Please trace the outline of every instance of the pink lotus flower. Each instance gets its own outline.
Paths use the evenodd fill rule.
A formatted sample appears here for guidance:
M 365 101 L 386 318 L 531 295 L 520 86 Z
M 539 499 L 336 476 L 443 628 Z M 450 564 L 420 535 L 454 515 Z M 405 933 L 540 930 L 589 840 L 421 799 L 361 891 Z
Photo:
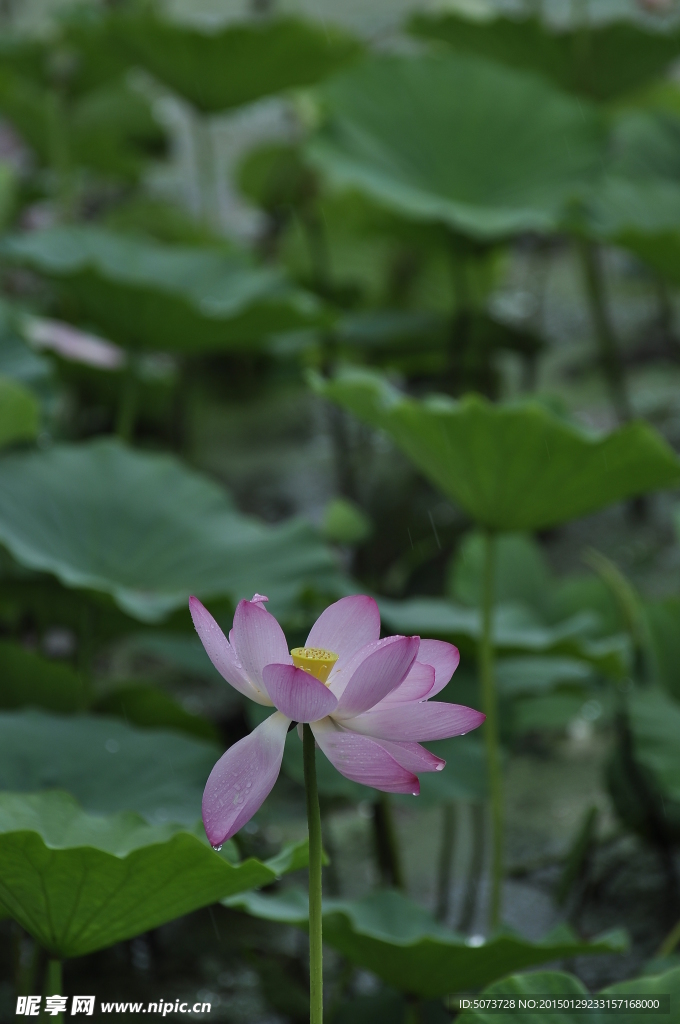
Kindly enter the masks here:
M 193 622 L 211 662 L 229 684 L 257 703 L 277 710 L 246 737 L 231 746 L 212 769 L 203 796 L 203 819 L 209 842 L 217 847 L 232 836 L 256 813 L 271 790 L 280 771 L 286 736 L 291 722 L 309 723 L 318 746 L 343 776 L 384 792 L 419 794 L 418 773 L 444 769 L 445 762 L 419 743 L 465 734 L 483 723 L 485 715 L 466 706 L 428 701 L 448 683 L 460 660 L 457 648 L 445 642 L 402 636 L 380 637 L 380 615 L 374 599 L 360 595 L 343 598 L 325 609 L 312 628 L 304 647 L 290 652 L 280 623 L 262 606 L 267 598 L 256 594 L 251 601 L 242 600 L 237 606 L 229 639 L 197 598 L 189 599 Z

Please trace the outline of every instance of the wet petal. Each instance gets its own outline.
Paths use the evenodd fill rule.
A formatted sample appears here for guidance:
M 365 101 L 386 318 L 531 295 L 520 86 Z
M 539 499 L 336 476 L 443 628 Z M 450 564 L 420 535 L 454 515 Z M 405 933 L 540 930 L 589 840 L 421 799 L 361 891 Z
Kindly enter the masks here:
M 360 662 L 338 699 L 338 705 L 335 717 L 342 718 L 355 716 L 373 707 L 403 682 L 417 655 L 420 643 L 419 637 L 407 637 L 395 636 L 380 642 L 379 646 Z
M 265 666 L 272 663 L 283 664 L 291 664 L 292 660 L 289 653 L 286 638 L 280 625 L 261 603 L 242 600 L 237 606 L 234 618 L 233 630 L 230 635 L 238 657 L 247 676 L 255 686 L 265 691 L 262 673 Z
M 421 702 L 383 709 L 369 711 L 347 722 L 347 726 L 353 730 L 380 739 L 400 741 L 424 741 L 442 739 L 464 734 L 480 726 L 485 719 L 485 714 L 464 706 L 440 702 Z
M 203 797 L 202 814 L 207 836 L 212 845 L 217 846 L 233 836 L 258 810 L 271 790 L 279 774 L 289 722 L 288 717 L 276 711 L 251 733 L 231 746 L 215 765 L 207 781 Z
M 309 673 L 290 665 L 271 664 L 266 666 L 263 671 L 264 685 L 275 706 L 290 719 L 297 722 L 311 722 L 325 717 L 337 707 L 337 699 L 324 684 Z
M 189 600 L 190 611 L 196 631 L 213 665 L 224 679 L 239 692 L 260 704 L 272 705 L 266 693 L 255 688 L 248 679 L 234 649 L 213 617 L 197 598 L 192 596 Z
M 310 631 L 305 646 L 319 648 L 335 652 L 341 661 L 350 657 L 358 650 L 369 642 L 378 640 L 380 635 L 380 617 L 377 604 L 373 599 L 365 595 L 353 595 L 341 599 L 328 607 L 319 617 Z
M 419 794 L 419 782 L 416 776 L 405 768 L 380 744 L 366 737 L 342 728 L 331 719 L 326 718 L 311 725 L 318 746 L 339 772 L 349 779 L 386 792 Z
M 432 666 L 422 664 L 417 659 L 413 664 L 408 674 L 402 683 L 375 706 L 376 709 L 395 706 L 413 701 L 425 700 L 435 685 L 435 670 Z
M 443 641 L 429 639 L 421 640 L 417 661 L 433 667 L 435 674 L 435 683 L 427 696 L 432 697 L 438 693 L 447 685 L 457 668 L 460 660 L 459 650 L 453 645 Z
M 382 746 L 407 770 L 416 774 L 427 772 L 440 771 L 445 767 L 446 761 L 415 742 L 396 742 L 382 739 L 376 741 Z

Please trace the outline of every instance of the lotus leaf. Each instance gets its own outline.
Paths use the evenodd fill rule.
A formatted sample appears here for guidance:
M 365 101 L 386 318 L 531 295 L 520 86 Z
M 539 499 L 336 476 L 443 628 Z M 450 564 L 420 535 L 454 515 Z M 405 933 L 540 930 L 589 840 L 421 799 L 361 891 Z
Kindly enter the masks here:
M 87 684 L 81 675 L 68 665 L 44 658 L 10 641 L 0 640 L 0 707 L 5 709 L 32 706 L 60 712 L 82 711 L 87 701 Z
M 445 42 L 459 52 L 477 54 L 516 68 L 536 71 L 563 88 L 600 100 L 607 100 L 639 88 L 651 80 L 661 77 L 680 52 L 680 32 L 676 29 L 660 31 L 629 19 L 556 31 L 537 17 L 498 16 L 474 20 L 452 11 L 443 13 L 417 13 L 411 20 L 409 29 L 417 37 Z
M 427 912 L 394 891 L 378 891 L 359 901 L 328 900 L 324 902 L 324 940 L 352 962 L 375 973 L 388 985 L 414 995 L 434 997 L 461 990 L 474 990 L 507 973 L 565 957 L 620 951 L 626 946 L 622 933 L 612 933 L 588 942 L 579 939 L 564 926 L 537 944 L 511 934 L 499 934 L 479 946 L 470 944 L 465 938 L 436 923 Z M 305 927 L 308 920 L 307 896 L 299 890 L 290 889 L 274 897 L 248 893 L 226 900 L 226 904 L 265 919 Z
M 654 1024 L 658 1019 L 659 1011 L 647 1013 L 639 1010 L 629 1014 L 623 1009 L 605 1011 L 582 1009 L 571 1012 L 566 1008 L 558 1012 L 524 1013 L 516 1009 L 512 1013 L 486 1012 L 482 1010 L 467 1010 L 458 1017 L 460 1024 L 533 1024 L 539 1015 L 543 1024 L 605 1024 L 613 1012 L 620 1024 Z M 481 993 L 482 997 L 506 996 L 515 999 L 540 995 L 570 998 L 577 998 L 591 995 L 580 980 L 572 975 L 555 971 L 548 971 L 511 976 L 495 982 Z M 674 1014 L 676 1001 L 680 996 L 680 969 L 676 968 L 663 974 L 640 977 L 617 983 L 602 990 L 597 995 L 623 998 L 634 995 L 644 997 L 667 994 L 671 996 L 672 1014 Z
M 204 113 L 217 113 L 289 89 L 313 84 L 354 59 L 362 51 L 359 42 L 347 33 L 324 24 L 317 25 L 294 17 L 282 17 L 231 25 L 208 31 L 160 18 L 151 13 L 120 19 L 116 32 L 132 58 Z
M 588 663 L 606 675 L 618 677 L 624 673 L 628 664 L 628 647 L 623 637 L 595 641 L 588 639 L 596 620 L 587 612 L 581 613 L 556 626 L 545 626 L 518 606 L 496 606 L 494 617 L 494 647 L 499 654 L 519 654 L 562 655 Z M 462 607 L 443 599 L 422 597 L 399 601 L 380 598 L 379 603 L 383 620 L 398 633 L 437 637 L 461 645 L 471 641 L 478 642 L 481 635 L 481 616 L 479 610 Z
M 136 180 L 144 169 L 149 157 L 162 155 L 166 144 L 165 133 L 153 114 L 151 104 L 142 94 L 122 81 L 107 83 L 80 98 L 65 112 L 57 113 L 52 91 L 3 67 L 0 61 L 0 110 L 36 154 L 41 163 L 48 165 L 54 160 L 53 142 L 56 118 L 60 119 L 59 130 L 63 135 L 69 158 L 73 164 L 88 168 L 107 178 Z
M 497 531 L 520 531 L 535 530 L 574 519 L 634 495 L 676 485 L 680 479 L 680 462 L 665 441 L 644 422 L 633 422 L 605 436 L 598 436 L 560 419 L 537 402 L 495 405 L 473 394 L 458 401 L 442 396 L 432 396 L 420 401 L 405 396 L 376 375 L 350 371 L 327 383 L 315 377 L 315 389 L 373 426 L 385 431 L 418 467 L 443 492 L 463 507 L 478 525 Z
M 680 749 L 678 743 L 680 732 L 680 704 L 658 689 L 639 689 L 629 696 L 630 724 L 633 737 L 635 756 L 652 774 L 663 791 L 671 800 L 680 804 Z
M 655 679 L 674 699 L 680 700 L 680 598 L 670 597 L 659 601 L 647 602 L 643 605 L 643 612 L 650 645 L 651 660 Z
M 141 727 L 171 729 L 197 738 L 215 742 L 219 740 L 218 730 L 207 718 L 190 712 L 163 690 L 155 686 L 138 683 L 129 683 L 117 687 L 99 698 L 92 706 L 92 710 L 100 714 L 111 715 L 124 719 L 126 723 Z
M 39 408 L 35 396 L 21 383 L 8 377 L 0 377 L 0 448 L 18 441 L 34 440 L 37 435 L 39 427 Z
M 29 710 L 0 712 L 0 789 L 18 792 L 36 792 L 52 788 L 71 792 L 85 809 L 94 813 L 108 813 L 133 809 L 152 823 L 175 822 L 193 826 L 200 818 L 202 793 L 207 778 L 221 751 L 216 745 L 164 729 L 137 728 L 126 724 L 117 718 L 84 714 L 71 716 Z
M 56 792 L 27 796 L 8 793 L 0 794 L 0 899 L 5 910 L 54 958 L 81 956 L 128 938 L 245 889 L 268 884 L 287 871 L 306 864 L 306 842 L 289 848 L 272 861 L 262 862 L 252 858 L 236 865 L 211 849 L 205 840 L 174 825 L 151 826 L 131 812 L 98 818 L 85 814 L 68 794 Z
M 305 585 L 313 583 L 331 588 L 342 584 L 332 556 L 307 524 L 294 520 L 272 528 L 238 513 L 225 492 L 211 481 L 184 467 L 171 456 L 138 453 L 109 438 L 76 445 L 57 445 L 46 451 L 6 456 L 0 463 L 0 540 L 23 566 L 52 573 L 65 585 L 109 593 L 124 611 L 145 621 L 155 621 L 186 604 L 191 593 L 204 597 L 227 596 L 235 601 L 259 591 L 269 595 L 275 608 L 295 598 Z
M 244 256 L 217 248 L 171 246 L 88 226 L 59 227 L 5 239 L 0 249 L 5 258 L 53 279 L 63 288 L 82 318 L 116 341 L 125 346 L 191 354 L 246 345 L 269 334 L 326 322 L 326 316 L 313 296 L 290 287 L 278 270 L 254 267 Z
M 582 193 L 601 162 L 603 138 L 599 116 L 584 102 L 562 94 L 536 76 L 512 70 L 473 56 L 444 54 L 433 56 L 376 58 L 339 75 L 320 89 L 329 120 L 308 146 L 309 157 L 334 186 L 357 189 L 397 213 L 421 221 L 439 221 L 460 232 L 485 240 L 527 231 L 551 231 L 560 223 L 567 205 Z

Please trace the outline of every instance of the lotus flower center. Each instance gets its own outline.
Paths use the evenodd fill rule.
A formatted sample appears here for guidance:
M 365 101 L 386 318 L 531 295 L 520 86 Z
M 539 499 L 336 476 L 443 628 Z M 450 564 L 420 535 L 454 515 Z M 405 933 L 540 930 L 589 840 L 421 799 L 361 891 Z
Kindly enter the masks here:
M 326 685 L 330 673 L 338 658 L 337 654 L 327 650 L 316 648 L 296 648 L 291 651 L 294 666 L 311 674 Z

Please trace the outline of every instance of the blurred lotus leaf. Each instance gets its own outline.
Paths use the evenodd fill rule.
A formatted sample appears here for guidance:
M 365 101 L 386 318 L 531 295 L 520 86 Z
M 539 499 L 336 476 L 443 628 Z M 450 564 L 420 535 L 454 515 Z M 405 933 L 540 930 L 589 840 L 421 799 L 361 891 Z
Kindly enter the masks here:
M 643 603 L 643 612 L 648 637 L 652 668 L 655 681 L 671 696 L 680 701 L 680 597 L 670 597 L 661 600 Z
M 426 747 L 438 756 L 444 758 L 446 762 L 445 770 L 425 773 L 420 776 L 420 788 L 419 803 L 428 808 L 452 801 L 464 801 L 474 803 L 484 803 L 488 798 L 488 789 L 486 756 L 483 744 L 476 736 L 470 735 L 426 743 Z M 392 798 L 403 804 L 413 807 L 412 799 L 406 795 Z M 445 699 L 455 698 L 451 692 Z
M 496 677 L 499 693 L 505 696 L 516 696 L 541 694 L 565 684 L 572 686 L 585 686 L 593 680 L 593 666 L 587 662 L 574 658 L 555 656 L 516 656 L 500 658 L 496 664 Z
M 577 999 L 592 998 L 592 994 L 578 977 L 561 972 L 549 971 L 512 976 L 496 981 L 480 994 L 481 998 L 505 997 L 516 1000 L 523 997 L 549 996 Z M 664 994 L 670 994 L 672 1006 L 680 996 L 680 969 L 676 968 L 663 974 L 638 977 L 611 985 L 596 994 L 601 997 L 617 997 L 623 999 L 628 996 L 652 997 Z M 457 1018 L 460 1024 L 505 1024 L 511 1020 L 516 1024 L 534 1024 L 537 1015 L 535 1011 L 524 1013 L 517 1009 L 507 1014 L 479 1010 L 466 1010 Z M 555 1012 L 541 1010 L 540 1017 L 542 1024 L 600 1024 L 605 1014 L 598 1008 L 572 1010 L 565 1008 Z M 622 1007 L 615 1011 L 620 1024 L 653 1024 L 659 1014 L 659 1010 L 646 1011 L 638 1009 L 628 1012 Z
M 297 519 L 271 527 L 238 513 L 226 492 L 212 481 L 188 469 L 171 456 L 137 453 L 111 438 L 74 445 L 57 445 L 46 451 L 5 456 L 0 462 L 0 540 L 22 566 L 55 574 L 65 585 L 109 593 L 123 611 L 144 621 L 157 621 L 172 611 L 186 606 L 189 596 L 249 598 L 256 592 L 267 593 L 274 609 L 281 609 L 311 583 L 333 590 L 342 584 L 333 556 L 307 524 Z
M 326 323 L 328 316 L 314 297 L 288 285 L 280 270 L 256 267 L 244 255 L 222 249 L 164 245 L 139 237 L 127 236 L 88 226 L 59 227 L 5 239 L 0 248 L 5 259 L 30 268 L 58 283 L 82 318 L 123 346 L 189 354 L 250 345 L 271 333 Z
M 3 66 L 0 58 L 0 110 L 27 144 L 32 148 L 41 164 L 54 168 L 57 157 L 55 138 L 60 141 L 59 158 L 65 171 L 81 165 L 107 178 L 133 180 L 140 176 L 149 158 L 162 156 L 166 146 L 166 134 L 153 114 L 151 105 L 144 95 L 123 81 L 108 83 L 74 101 L 70 106 L 61 105 L 55 92 L 15 74 Z
M 599 238 L 624 245 L 637 251 L 639 238 L 643 247 L 640 254 L 644 259 L 644 240 L 649 237 L 664 236 L 680 227 L 680 116 L 678 112 L 625 108 L 612 116 L 606 157 L 601 173 L 584 195 L 583 214 L 587 232 Z M 578 215 L 574 225 L 579 224 Z
M 629 647 L 625 636 L 617 636 L 601 640 L 593 640 L 589 637 L 598 620 L 586 610 L 554 626 L 547 626 L 527 610 L 517 605 L 499 605 L 495 608 L 493 630 L 494 648 L 500 654 L 563 655 L 591 665 L 606 675 L 618 678 L 625 674 L 629 665 Z M 481 615 L 479 610 L 461 606 L 440 598 L 419 597 L 401 601 L 379 598 L 379 604 L 382 618 L 389 627 L 404 635 L 414 634 L 434 637 L 455 643 L 459 646 L 476 647 L 481 635 Z
M 453 11 L 432 13 L 416 13 L 411 19 L 408 30 L 417 37 L 446 43 L 460 53 L 477 54 L 514 68 L 536 71 L 562 88 L 599 100 L 611 99 L 639 88 L 651 80 L 660 78 L 680 53 L 680 31 L 676 28 L 660 30 L 630 19 L 612 20 L 599 24 L 576 25 L 572 28 L 555 30 L 537 16 L 498 15 L 472 19 Z
M 346 498 L 341 497 L 331 500 L 325 508 L 321 528 L 321 534 L 328 541 L 346 545 L 360 544 L 370 536 L 373 528 L 370 519 L 356 503 Z
M 64 713 L 82 710 L 86 705 L 88 697 L 88 687 L 85 679 L 69 665 L 45 658 L 7 640 L 0 640 L 0 708 L 7 709 L 31 706 Z
M 293 88 L 312 85 L 357 57 L 362 48 L 357 39 L 345 32 L 326 24 L 316 24 L 294 17 L 284 16 L 239 23 L 207 30 L 168 20 L 150 11 L 119 18 L 115 33 L 127 49 L 131 59 L 137 61 L 171 89 L 186 99 L 204 113 L 217 113 Z
M 298 147 L 273 144 L 268 144 L 249 152 L 239 168 L 238 181 L 241 191 L 252 201 L 272 215 L 277 215 L 283 211 L 298 208 L 314 197 L 317 190 L 316 176 L 303 160 Z
M 678 738 L 680 727 L 680 705 L 656 688 L 635 689 L 628 697 L 626 736 L 618 736 L 618 742 L 613 748 L 606 770 L 606 778 L 610 794 L 618 815 L 628 828 L 636 832 L 649 842 L 660 847 L 680 840 L 680 757 L 678 753 Z
M 218 730 L 207 718 L 187 711 L 182 705 L 159 687 L 141 683 L 127 683 L 118 686 L 97 699 L 92 706 L 93 711 L 100 714 L 117 716 L 129 724 L 140 727 L 172 729 L 185 734 L 209 741 L 219 742 Z
M 435 922 L 427 912 L 395 891 L 377 891 L 360 901 L 324 900 L 324 940 L 355 964 L 378 975 L 385 983 L 401 991 L 424 997 L 440 996 L 459 990 L 474 990 L 501 976 L 523 968 L 567 957 L 621 951 L 625 948 L 625 937 L 620 932 L 607 934 L 588 942 L 579 939 L 564 925 L 537 944 L 511 934 L 499 934 L 478 946 Z M 300 890 L 290 889 L 272 897 L 249 893 L 226 900 L 225 904 L 265 919 L 306 927 L 308 920 L 307 895 Z
M 4 376 L 0 378 L 0 446 L 6 446 L 15 442 L 33 440 L 37 436 L 39 428 L 39 410 L 38 403 L 34 395 L 23 384 Z
M 602 437 L 561 420 L 536 401 L 496 406 L 475 395 L 456 401 L 445 396 L 432 396 L 420 401 L 405 396 L 375 374 L 350 370 L 328 382 L 314 377 L 316 391 L 341 405 L 377 429 L 385 430 L 431 482 L 464 508 L 477 524 L 497 531 L 522 531 L 535 530 L 574 519 L 636 494 L 677 485 L 680 478 L 680 462 L 662 437 L 640 420 Z
M 237 892 L 273 882 L 284 872 L 306 865 L 306 842 L 288 848 L 271 861 L 261 862 L 253 858 L 236 865 L 211 849 L 206 840 L 175 825 L 151 826 L 132 813 L 92 817 L 83 812 L 68 794 L 57 792 L 29 796 L 0 793 L 0 898 L 3 908 L 54 958 L 78 957 L 132 937 Z
M 36 792 L 48 789 L 62 789 L 72 793 L 86 810 L 93 813 L 109 813 L 132 809 L 154 824 L 172 821 L 192 826 L 200 819 L 202 792 L 207 778 L 221 751 L 217 745 L 164 729 L 142 729 L 128 725 L 116 718 L 83 714 L 71 716 L 29 710 L 0 712 L 0 789 L 18 792 Z
M 360 190 L 384 206 L 412 219 L 443 222 L 453 229 L 481 239 L 492 239 L 526 231 L 549 231 L 559 225 L 566 207 L 583 192 L 602 160 L 603 130 L 598 113 L 583 101 L 564 95 L 537 77 L 494 64 L 477 57 L 443 54 L 434 56 L 376 58 L 342 74 L 319 89 L 329 120 L 308 146 L 309 157 L 334 186 Z
M 665 794 L 680 807 L 680 745 L 678 741 L 680 734 L 680 703 L 667 696 L 661 690 L 637 688 L 629 697 L 630 722 L 636 759 L 653 775 Z
M 494 593 L 499 604 L 518 602 L 538 610 L 544 607 L 550 584 L 549 569 L 540 547 L 531 536 L 523 534 L 501 534 L 496 541 Z M 481 606 L 483 573 L 484 539 L 480 531 L 472 531 L 464 537 L 449 570 L 449 591 L 454 599 L 470 606 Z

